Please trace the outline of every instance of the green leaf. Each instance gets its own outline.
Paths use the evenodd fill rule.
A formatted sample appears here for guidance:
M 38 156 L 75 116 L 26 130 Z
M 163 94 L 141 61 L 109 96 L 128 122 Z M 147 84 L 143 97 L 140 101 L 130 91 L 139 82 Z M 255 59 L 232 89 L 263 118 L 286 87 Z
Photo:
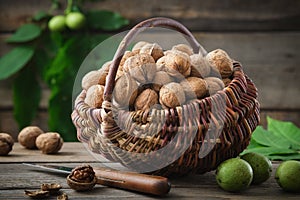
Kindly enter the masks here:
M 28 62 L 32 57 L 34 53 L 34 49 L 32 47 L 26 46 L 20 46 L 15 48 L 8 53 L 2 57 L 0 59 L 0 80 L 7 78 L 18 71 L 28 63 Z
M 49 100 L 49 110 L 48 112 L 49 116 L 49 120 L 48 122 L 50 130 L 59 132 L 65 141 L 77 141 L 76 130 L 73 124 L 71 119 L 72 107 L 72 96 L 70 92 L 70 83 L 66 82 L 65 86 L 61 85 L 57 86 L 51 88 L 51 96 Z
M 246 150 L 245 150 L 240 154 L 242 155 L 246 153 L 251 152 L 259 153 L 267 157 L 272 160 L 284 160 L 295 159 L 300 160 L 299 143 L 299 129 L 293 124 L 289 122 L 284 122 L 272 119 L 273 118 L 267 117 L 268 125 L 268 130 L 265 130 L 262 126 L 258 126 L 252 134 L 250 142 Z
M 33 20 L 38 21 L 39 21 L 46 18 L 50 17 L 50 16 L 47 12 L 43 11 L 39 11 L 33 16 Z
M 102 11 L 89 11 L 86 16 L 87 17 L 87 21 L 89 26 L 94 29 L 100 29 L 108 31 L 116 30 L 121 28 L 124 26 L 129 24 L 129 21 L 121 16 L 120 14 L 113 12 L 105 10 L 100 10 Z
M 272 160 L 280 160 L 284 161 L 287 160 L 300 160 L 300 154 L 298 153 L 296 153 L 294 154 L 278 155 L 269 155 L 268 158 Z
M 30 67 L 26 67 L 21 71 L 20 72 L 14 81 L 13 88 L 13 94 L 14 108 L 13 113 L 14 111 L 14 116 L 18 124 L 20 129 L 31 124 L 32 119 L 34 119 L 36 112 L 38 108 L 41 96 L 41 89 L 38 81 L 36 75 L 34 68 Z
M 11 37 L 7 39 L 7 42 L 17 43 L 20 42 L 27 42 L 32 40 L 36 38 L 40 35 L 42 31 L 40 27 L 34 24 L 26 24 L 22 26 L 11 36 Z
M 300 150 L 300 129 L 292 123 L 290 122 L 285 122 L 273 119 L 269 117 L 267 117 L 268 126 L 268 130 L 273 132 L 274 134 L 275 135 L 283 140 L 288 141 L 292 149 Z
M 284 148 L 270 147 L 255 147 L 257 148 L 253 148 L 252 147 L 251 152 L 259 153 L 262 154 L 266 156 L 273 155 L 273 156 L 276 155 L 280 155 L 293 154 L 297 153 L 297 151 L 289 149 Z M 245 152 L 250 151 L 250 150 L 248 147 L 246 151 L 245 149 Z
M 89 37 L 85 37 L 85 35 L 77 35 L 67 39 L 60 48 L 57 53 L 55 58 L 46 72 L 46 76 L 51 90 L 51 96 L 49 100 L 49 127 L 51 130 L 60 132 L 62 136 L 65 141 L 76 141 L 77 139 L 75 127 L 72 122 L 71 118 L 72 108 L 72 94 L 74 82 L 78 70 L 85 57 L 89 53 L 90 49 Z
M 255 130 L 252 135 L 252 138 L 258 143 L 265 146 L 268 146 L 280 148 L 290 148 L 290 143 L 286 140 L 284 140 L 280 137 L 276 135 L 272 132 L 268 131 L 264 129 L 260 126 L 258 126 Z

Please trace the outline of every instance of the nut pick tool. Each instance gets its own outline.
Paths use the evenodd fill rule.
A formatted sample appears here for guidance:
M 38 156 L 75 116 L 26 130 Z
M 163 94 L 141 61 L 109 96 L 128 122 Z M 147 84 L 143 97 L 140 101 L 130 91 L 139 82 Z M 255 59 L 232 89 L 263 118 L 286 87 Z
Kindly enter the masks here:
M 170 191 L 171 185 L 167 178 L 165 177 L 152 175 L 142 174 L 134 172 L 120 171 L 107 168 L 98 167 L 93 169 L 97 178 L 97 184 L 134 191 L 150 194 L 157 195 L 165 195 Z M 45 170 L 45 171 L 68 175 L 71 173 L 73 168 L 64 166 L 56 165 L 51 165 L 28 163 L 22 163 L 25 165 Z

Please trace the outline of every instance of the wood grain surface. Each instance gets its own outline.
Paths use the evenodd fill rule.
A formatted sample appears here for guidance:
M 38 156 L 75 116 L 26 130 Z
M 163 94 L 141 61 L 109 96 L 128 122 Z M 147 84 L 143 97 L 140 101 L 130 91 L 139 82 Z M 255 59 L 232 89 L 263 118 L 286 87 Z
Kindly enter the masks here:
M 76 192 L 70 189 L 67 184 L 65 175 L 59 175 L 41 170 L 32 168 L 28 166 L 22 165 L 22 162 L 29 162 L 46 164 L 53 164 L 74 167 L 86 162 L 93 167 L 102 166 L 115 168 L 116 164 L 108 161 L 97 162 L 85 149 L 81 143 L 65 143 L 59 154 L 48 156 L 37 151 L 25 150 L 17 143 L 8 157 L 0 157 L 0 199 L 28 199 L 24 194 L 24 190 L 34 190 L 39 189 L 42 183 L 57 183 L 62 185 L 62 191 L 68 194 L 70 199 L 126 199 L 124 198 L 137 199 L 218 199 L 223 200 L 228 199 L 272 199 L 276 200 L 283 199 L 299 199 L 299 194 L 284 193 L 277 184 L 274 178 L 275 171 L 278 166 L 277 162 L 273 163 L 273 173 L 269 180 L 262 184 L 257 186 L 252 186 L 248 189 L 239 193 L 232 193 L 226 192 L 219 188 L 215 180 L 215 173 L 214 171 L 200 175 L 189 175 L 182 177 L 174 177 L 169 179 L 172 185 L 170 193 L 166 196 L 162 198 L 124 190 L 98 185 L 90 192 Z M 55 199 L 54 197 L 48 199 Z

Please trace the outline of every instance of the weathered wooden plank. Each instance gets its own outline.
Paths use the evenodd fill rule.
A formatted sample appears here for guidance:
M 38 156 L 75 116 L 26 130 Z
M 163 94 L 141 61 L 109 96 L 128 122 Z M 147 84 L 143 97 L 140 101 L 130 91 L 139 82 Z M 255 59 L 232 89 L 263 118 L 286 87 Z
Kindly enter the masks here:
M 11 198 L 12 196 L 17 199 L 21 199 L 24 198 L 24 190 L 34 190 L 39 188 L 42 183 L 60 183 L 63 187 L 63 191 L 72 199 L 92 199 L 96 197 L 100 199 L 117 199 L 121 198 L 142 199 L 261 199 L 265 198 L 280 199 L 296 199 L 298 198 L 297 194 L 285 193 L 278 186 L 274 178 L 275 169 L 278 167 L 278 163 L 273 163 L 273 173 L 269 180 L 262 184 L 257 186 L 252 186 L 248 189 L 240 193 L 232 193 L 226 192 L 219 188 L 216 183 L 214 172 L 210 172 L 202 175 L 188 175 L 184 177 L 169 178 L 172 185 L 170 193 L 166 196 L 162 198 L 147 195 L 98 185 L 91 192 L 76 192 L 70 189 L 66 183 L 65 176 L 57 175 L 50 173 L 45 173 L 31 170 L 26 166 L 19 164 L 0 164 L 0 177 L 2 183 L 0 187 L 0 198 Z
M 56 154 L 42 154 L 41 151 L 37 150 L 30 150 L 25 148 L 18 143 L 14 143 L 13 149 L 9 154 L 8 156 L 1 156 L 0 164 L 1 163 L 7 163 L 12 162 L 16 163 L 29 162 L 97 162 L 99 161 L 104 162 L 108 162 L 108 160 L 100 156 L 101 155 L 97 156 L 97 159 L 86 149 L 83 143 L 73 143 L 68 142 L 64 143 L 61 150 Z
M 300 30 L 300 23 L 298 19 L 300 15 L 299 9 L 300 5 L 299 1 L 295 0 L 288 0 L 284 1 L 276 0 L 267 0 L 263 2 L 258 0 L 252 1 L 233 0 L 225 1 L 211 0 L 213 1 L 197 0 L 175 1 L 169 0 L 162 2 L 158 0 L 150 1 L 146 3 L 142 3 L 138 0 L 130 0 L 125 3 L 121 0 L 113 1 L 100 1 L 90 2 L 85 5 L 85 9 L 105 9 L 118 12 L 122 15 L 130 20 L 131 24 L 135 24 L 141 20 L 155 16 L 164 16 L 174 18 L 182 22 L 189 28 L 195 30 L 218 31 L 223 30 L 227 31 L 238 30 Z M 14 30 L 26 21 L 33 14 L 40 10 L 47 11 L 50 7 L 51 1 L 30 0 L 25 3 L 21 0 L 12 0 L 8 1 L 2 0 L 0 2 L 1 11 L 0 16 L 0 31 L 9 31 Z M 61 1 L 64 6 L 66 1 Z M 63 12 L 62 10 L 57 12 Z

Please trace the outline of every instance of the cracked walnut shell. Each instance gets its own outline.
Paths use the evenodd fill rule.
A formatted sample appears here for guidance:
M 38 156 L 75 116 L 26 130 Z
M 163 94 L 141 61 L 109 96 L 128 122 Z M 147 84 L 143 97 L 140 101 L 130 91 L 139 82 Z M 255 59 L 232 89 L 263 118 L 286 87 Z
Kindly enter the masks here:
M 13 140 L 12 136 L 6 133 L 0 133 L 0 156 L 7 155 L 11 151 L 14 144 L 14 140 Z
M 38 149 L 42 151 L 42 153 L 47 154 L 54 154 L 58 152 L 61 148 L 63 144 L 63 139 L 61 138 L 59 133 L 53 132 L 48 132 L 38 136 L 36 139 L 36 145 Z
M 23 128 L 18 135 L 18 142 L 23 146 L 29 149 L 36 149 L 36 138 L 40 135 L 44 133 L 39 127 L 35 126 L 30 126 Z
M 181 105 L 185 102 L 185 95 L 184 91 L 182 87 L 179 83 L 172 82 L 170 83 L 165 85 L 160 89 L 159 96 L 159 101 L 162 106 L 168 108 L 174 108 Z

